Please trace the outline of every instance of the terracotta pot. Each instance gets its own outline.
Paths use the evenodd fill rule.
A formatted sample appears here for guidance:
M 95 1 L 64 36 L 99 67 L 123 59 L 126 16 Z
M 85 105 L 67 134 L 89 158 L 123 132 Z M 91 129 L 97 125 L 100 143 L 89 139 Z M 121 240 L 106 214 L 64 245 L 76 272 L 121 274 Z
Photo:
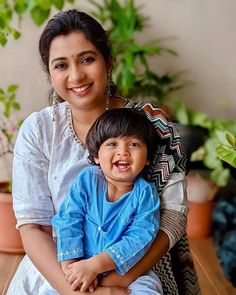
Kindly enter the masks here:
M 209 202 L 199 203 L 189 202 L 189 212 L 187 218 L 187 235 L 192 238 L 205 238 L 211 235 L 212 231 L 212 212 L 214 207 L 214 203 L 211 201 L 207 201 Z
M 186 179 L 188 183 L 187 190 L 188 201 L 189 207 L 189 211 L 187 219 L 187 236 L 194 238 L 205 238 L 211 235 L 212 231 L 212 213 L 214 206 L 214 199 L 219 189 L 217 185 L 208 178 L 208 176 L 203 174 L 201 177 L 198 175 L 192 174 L 194 175 L 187 175 Z
M 15 216 L 13 211 L 12 202 L 12 197 L 11 193 L 0 192 L 0 251 L 4 252 L 13 253 L 24 253 L 24 251 L 19 231 L 15 228 L 16 222 Z

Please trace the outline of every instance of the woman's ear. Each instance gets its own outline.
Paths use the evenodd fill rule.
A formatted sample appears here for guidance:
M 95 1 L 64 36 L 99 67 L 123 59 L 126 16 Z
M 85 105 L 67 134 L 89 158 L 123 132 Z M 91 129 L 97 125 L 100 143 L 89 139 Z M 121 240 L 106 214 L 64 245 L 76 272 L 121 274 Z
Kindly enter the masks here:
M 150 165 L 150 159 L 149 161 L 147 158 L 146 163 L 147 166 Z

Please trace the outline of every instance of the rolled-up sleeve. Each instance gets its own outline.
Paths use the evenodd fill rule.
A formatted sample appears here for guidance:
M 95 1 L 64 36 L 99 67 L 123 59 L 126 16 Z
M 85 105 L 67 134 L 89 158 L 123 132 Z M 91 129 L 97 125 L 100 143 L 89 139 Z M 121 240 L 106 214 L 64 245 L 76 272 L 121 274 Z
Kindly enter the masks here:
M 182 237 L 186 230 L 186 226 L 187 218 L 188 207 L 186 193 L 186 181 L 184 172 L 180 172 L 176 173 L 172 173 L 169 179 L 160 196 L 161 200 L 161 222 L 160 229 L 168 235 L 169 239 L 169 248 L 172 248 L 175 243 Z
M 48 185 L 48 176 L 49 162 L 43 151 L 44 144 L 43 143 L 43 130 L 41 130 L 40 124 L 36 113 L 34 113 L 26 119 L 20 129 L 14 150 L 13 169 L 13 204 L 17 222 L 17 228 L 24 224 L 33 223 L 43 225 L 51 225 L 51 219 L 54 213 L 50 191 Z

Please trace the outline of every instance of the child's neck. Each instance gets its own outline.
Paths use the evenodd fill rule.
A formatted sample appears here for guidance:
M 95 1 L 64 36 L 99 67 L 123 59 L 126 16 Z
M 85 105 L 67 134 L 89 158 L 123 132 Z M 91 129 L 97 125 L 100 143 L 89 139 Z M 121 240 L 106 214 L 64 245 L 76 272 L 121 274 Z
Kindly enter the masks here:
M 133 189 L 133 186 L 134 182 L 118 182 L 107 180 L 107 200 L 111 202 L 114 202 L 118 200 L 125 194 L 129 192 Z

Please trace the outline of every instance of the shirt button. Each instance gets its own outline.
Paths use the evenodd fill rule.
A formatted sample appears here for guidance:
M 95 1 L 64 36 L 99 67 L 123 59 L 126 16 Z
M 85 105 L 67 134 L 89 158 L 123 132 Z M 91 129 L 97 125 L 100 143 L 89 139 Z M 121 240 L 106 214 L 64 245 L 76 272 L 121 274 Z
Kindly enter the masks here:
M 98 227 L 98 231 L 101 231 L 101 227 L 99 225 Z

